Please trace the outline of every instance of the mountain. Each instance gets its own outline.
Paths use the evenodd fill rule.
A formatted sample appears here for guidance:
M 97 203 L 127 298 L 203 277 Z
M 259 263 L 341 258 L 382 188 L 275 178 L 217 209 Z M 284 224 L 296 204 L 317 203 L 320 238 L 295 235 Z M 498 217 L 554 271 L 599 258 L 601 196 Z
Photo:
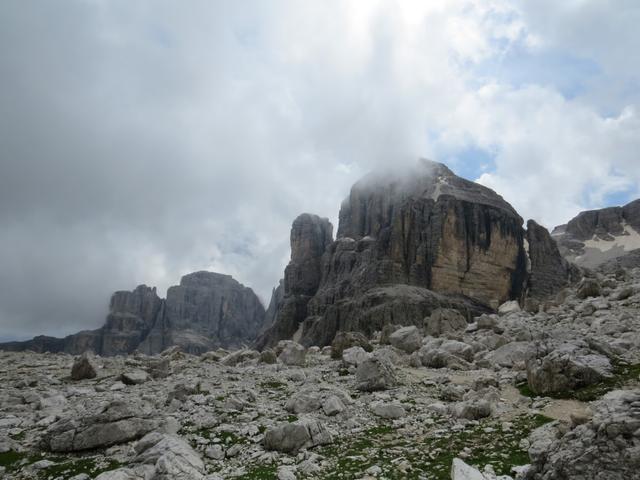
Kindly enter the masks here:
M 40 336 L 26 342 L 12 342 L 0 344 L 0 350 L 51 352 L 62 352 L 77 354 L 90 350 L 100 355 L 107 356 L 139 352 L 153 355 L 171 346 L 177 345 L 187 352 L 196 354 L 220 347 L 237 348 L 254 340 L 263 327 L 266 312 L 259 299 L 251 289 L 242 285 L 228 275 L 201 271 L 183 276 L 179 285 L 168 288 L 166 301 L 157 296 L 156 289 L 141 285 L 132 291 L 118 291 L 112 295 L 108 314 L 104 325 L 99 329 L 81 332 L 62 338 Z
M 256 342 L 258 349 L 272 346 L 282 339 L 293 338 L 306 345 L 327 345 L 338 331 L 357 330 L 369 335 L 389 323 L 422 326 L 424 318 L 440 307 L 458 309 L 468 318 L 495 309 L 505 301 L 522 298 L 526 295 L 547 296 L 568 283 L 572 270 L 560 254 L 545 228 L 532 224 L 530 234 L 522 228 L 523 220 L 505 200 L 490 189 L 459 177 L 442 164 L 421 159 L 417 166 L 407 171 L 393 171 L 371 174 L 355 184 L 340 209 L 337 239 L 331 240 L 332 226 L 329 221 L 310 214 L 303 214 L 294 221 L 291 232 L 291 260 L 285 271 L 284 294 L 273 325 Z M 552 284 L 544 286 L 552 278 Z
M 552 235 L 558 244 L 560 251 L 565 258 L 578 265 L 588 268 L 612 267 L 621 262 L 628 268 L 640 265 L 640 198 L 621 207 L 611 207 L 598 210 L 585 211 L 580 213 L 566 224 L 558 226 L 552 231 Z

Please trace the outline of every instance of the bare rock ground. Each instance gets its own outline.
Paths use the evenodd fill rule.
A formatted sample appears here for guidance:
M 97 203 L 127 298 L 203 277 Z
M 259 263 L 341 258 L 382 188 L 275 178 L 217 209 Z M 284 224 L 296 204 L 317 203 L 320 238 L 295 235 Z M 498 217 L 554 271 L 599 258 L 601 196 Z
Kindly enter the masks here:
M 91 357 L 96 377 L 72 380 L 73 355 L 0 352 L 0 477 L 20 479 L 286 479 L 411 479 L 514 478 L 542 480 L 557 478 L 637 479 L 640 444 L 640 269 L 621 278 L 614 275 L 597 277 L 601 295 L 580 299 L 572 288 L 534 313 L 506 307 L 501 315 L 482 315 L 464 328 L 400 332 L 394 345 L 380 344 L 380 331 L 371 340 L 372 352 L 345 350 L 334 359 L 330 347 L 305 349 L 288 341 L 275 349 L 278 360 L 249 350 L 211 352 L 198 357 L 175 348 L 156 356 Z M 557 385 L 571 385 L 570 389 L 556 390 Z M 602 375 L 585 375 L 600 368 Z

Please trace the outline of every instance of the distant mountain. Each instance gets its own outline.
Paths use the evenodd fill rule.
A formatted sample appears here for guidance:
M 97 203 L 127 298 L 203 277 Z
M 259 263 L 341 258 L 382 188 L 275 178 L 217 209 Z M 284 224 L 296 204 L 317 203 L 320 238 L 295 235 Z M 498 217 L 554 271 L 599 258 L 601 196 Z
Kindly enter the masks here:
M 598 268 L 608 265 L 614 265 L 619 262 L 628 263 L 627 268 L 640 265 L 640 261 L 634 259 L 640 258 L 640 198 L 622 207 L 611 207 L 598 210 L 583 211 L 565 225 L 560 225 L 553 230 L 552 235 L 558 244 L 561 253 L 565 258 L 578 265 L 589 268 Z
M 62 338 L 39 336 L 25 342 L 9 342 L 0 344 L 0 350 L 51 352 L 62 352 L 77 354 L 90 350 L 104 356 L 128 354 L 136 351 L 152 355 L 174 345 L 180 346 L 184 351 L 197 354 L 220 347 L 236 348 L 253 341 L 263 327 L 266 312 L 259 299 L 251 289 L 242 285 L 228 275 L 202 271 L 183 276 L 179 285 L 168 288 L 166 301 L 157 296 L 156 289 L 141 285 L 132 291 L 118 291 L 112 295 L 108 314 L 104 326 L 96 330 L 84 331 Z

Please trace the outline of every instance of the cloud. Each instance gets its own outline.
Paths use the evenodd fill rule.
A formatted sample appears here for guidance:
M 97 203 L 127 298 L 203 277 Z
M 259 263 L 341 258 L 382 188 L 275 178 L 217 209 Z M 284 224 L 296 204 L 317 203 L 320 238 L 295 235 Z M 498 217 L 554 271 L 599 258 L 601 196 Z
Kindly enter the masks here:
M 498 190 L 523 213 L 551 225 L 565 221 L 583 207 L 601 205 L 613 192 L 637 192 L 638 112 L 636 95 L 600 78 L 615 78 L 627 86 L 638 72 L 622 59 L 636 34 L 622 15 L 600 10 L 599 2 L 580 2 L 585 8 L 559 11 L 555 3 L 547 2 L 543 8 L 565 19 L 546 24 L 532 3 L 496 0 L 265 2 L 189 2 L 189 8 L 175 2 L 75 1 L 57 5 L 25 0 L 0 3 L 0 146 L 0 336 L 24 337 L 39 333 L 60 335 L 102 324 L 110 292 L 145 283 L 164 289 L 192 270 L 209 269 L 231 274 L 256 290 L 266 302 L 287 261 L 290 222 L 301 212 L 318 213 L 336 222 L 339 205 L 353 182 L 373 168 L 404 165 L 423 155 L 440 160 Z M 557 74 L 541 75 L 549 58 L 585 58 Z M 560 81 L 587 64 L 595 67 L 579 90 Z M 582 33 L 598 16 L 612 22 L 598 34 L 606 48 Z M 528 54 L 526 67 L 513 61 L 515 51 Z M 629 2 L 625 13 L 633 19 L 638 10 Z M 605 53 L 616 50 L 613 61 Z

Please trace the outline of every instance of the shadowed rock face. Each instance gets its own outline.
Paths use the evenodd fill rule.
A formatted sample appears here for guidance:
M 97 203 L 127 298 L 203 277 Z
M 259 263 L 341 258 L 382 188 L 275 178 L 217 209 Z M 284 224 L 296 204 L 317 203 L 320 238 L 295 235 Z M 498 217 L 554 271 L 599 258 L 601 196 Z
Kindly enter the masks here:
M 579 214 L 565 225 L 557 226 L 551 234 L 558 244 L 561 254 L 567 259 L 581 266 L 589 268 L 599 268 L 602 264 L 615 265 L 620 258 L 623 265 L 639 265 L 635 258 L 639 255 L 635 252 L 628 261 L 622 259 L 633 251 L 640 249 L 640 198 L 622 207 L 612 207 L 599 210 L 586 211 Z
M 528 291 L 531 297 L 543 298 L 553 294 L 566 286 L 572 281 L 578 281 L 580 277 L 580 272 L 578 268 L 563 258 L 556 243 L 546 228 L 542 227 L 533 220 L 528 220 L 526 235 L 530 265 L 530 275 L 528 281 Z
M 274 324 L 257 342 L 259 348 L 274 345 L 279 340 L 293 337 L 305 344 L 328 345 L 338 330 L 372 332 L 387 323 L 418 324 L 437 307 L 455 308 L 470 316 L 497 307 L 501 302 L 522 296 L 527 276 L 522 219 L 508 203 L 489 189 L 455 176 L 446 166 L 432 162 L 422 161 L 413 171 L 401 174 L 370 175 L 354 185 L 348 198 L 341 207 L 338 238 L 330 243 L 325 231 L 315 227 L 321 219 L 308 215 L 298 217 L 292 229 L 292 259 L 285 274 L 285 297 Z M 299 242 L 300 231 L 317 233 L 305 237 L 313 241 Z
M 96 330 L 80 332 L 62 339 L 50 337 L 37 337 L 29 341 L 0 344 L 0 349 L 62 352 L 77 354 L 90 350 L 104 356 L 127 354 L 136 351 L 148 354 L 156 354 L 173 345 L 178 345 L 186 352 L 198 354 L 218 347 L 235 348 L 254 340 L 263 326 L 265 311 L 259 300 L 252 290 L 235 281 L 231 276 L 208 272 L 196 272 L 183 277 L 179 286 L 169 288 L 166 300 L 159 298 L 155 289 L 142 285 L 131 291 L 120 291 L 113 294 L 110 304 L 110 311 L 102 328 Z

